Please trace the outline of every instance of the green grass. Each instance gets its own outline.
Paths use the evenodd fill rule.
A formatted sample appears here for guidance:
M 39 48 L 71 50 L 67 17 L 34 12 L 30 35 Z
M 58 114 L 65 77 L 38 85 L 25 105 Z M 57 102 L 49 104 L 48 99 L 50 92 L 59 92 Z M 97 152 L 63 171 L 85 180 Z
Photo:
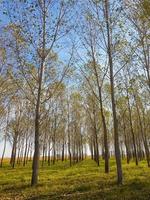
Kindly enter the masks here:
M 147 166 L 145 161 L 140 162 L 139 166 L 135 166 L 135 163 L 131 162 L 128 166 L 124 160 L 123 164 L 124 184 L 121 186 L 117 186 L 116 181 L 116 168 L 114 159 L 111 159 L 110 164 L 111 165 L 109 174 L 104 174 L 104 162 L 100 160 L 100 166 L 99 168 L 93 160 L 87 159 L 69 168 L 69 161 L 62 162 L 57 162 L 56 165 L 49 166 L 45 163 L 45 167 L 40 167 L 39 182 L 38 186 L 32 188 L 30 187 L 31 169 L 31 162 L 25 167 L 20 166 L 16 166 L 15 170 L 11 168 L 6 161 L 4 167 L 0 169 L 0 200 L 60 200 L 64 199 L 69 200 L 102 200 L 130 200 L 128 199 L 137 200 L 150 200 L 150 170 Z

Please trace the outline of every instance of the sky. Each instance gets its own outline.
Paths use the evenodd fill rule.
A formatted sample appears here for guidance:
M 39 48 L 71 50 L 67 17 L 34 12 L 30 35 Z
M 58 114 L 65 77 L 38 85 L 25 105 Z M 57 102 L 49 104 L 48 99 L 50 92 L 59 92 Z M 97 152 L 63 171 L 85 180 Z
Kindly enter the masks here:
M 11 147 L 9 143 L 7 141 L 7 144 L 5 154 L 4 156 L 8 158 L 9 157 L 11 156 Z M 1 158 L 3 150 L 4 144 L 4 142 L 0 142 L 0 158 Z

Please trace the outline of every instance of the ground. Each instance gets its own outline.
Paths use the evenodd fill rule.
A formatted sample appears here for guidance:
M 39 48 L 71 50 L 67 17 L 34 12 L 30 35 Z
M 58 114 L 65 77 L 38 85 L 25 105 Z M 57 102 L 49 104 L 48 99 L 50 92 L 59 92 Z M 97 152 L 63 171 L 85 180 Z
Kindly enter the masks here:
M 116 173 L 115 160 L 113 159 L 110 160 L 110 173 L 105 175 L 104 170 L 104 161 L 100 160 L 100 167 L 97 166 L 95 162 L 89 159 L 87 159 L 69 168 L 69 162 L 67 161 L 63 162 L 59 161 L 55 165 L 51 166 L 47 166 L 47 163 L 45 163 L 44 167 L 40 167 L 39 182 L 38 186 L 32 188 L 30 187 L 31 169 L 31 162 L 25 167 L 21 166 L 17 166 L 14 170 L 9 166 L 8 161 L 5 161 L 3 168 L 0 168 L 0 200 L 102 200 L 144 200 L 150 200 L 150 168 L 148 168 L 145 161 L 140 162 L 139 166 L 135 166 L 134 161 L 127 165 L 125 159 L 123 162 L 123 168 L 124 182 L 122 186 L 117 186 L 116 181 Z

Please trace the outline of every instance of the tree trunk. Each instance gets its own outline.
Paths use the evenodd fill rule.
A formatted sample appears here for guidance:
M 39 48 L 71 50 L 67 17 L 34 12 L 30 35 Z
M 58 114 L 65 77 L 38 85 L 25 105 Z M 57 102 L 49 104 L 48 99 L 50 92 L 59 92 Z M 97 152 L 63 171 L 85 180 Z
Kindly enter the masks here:
M 105 0 L 105 14 L 106 20 L 107 38 L 107 51 L 109 58 L 110 77 L 111 93 L 112 108 L 113 116 L 114 134 L 114 141 L 115 149 L 115 153 L 117 168 L 117 180 L 118 184 L 122 184 L 123 175 L 122 174 L 122 169 L 121 158 L 119 144 L 118 124 L 118 122 L 116 112 L 116 108 L 114 92 L 114 82 L 113 65 L 112 57 L 111 46 L 110 32 L 109 17 L 109 4 L 108 0 Z
M 140 131 L 141 131 L 143 142 L 145 150 L 147 163 L 148 165 L 149 168 L 150 166 L 150 154 L 148 146 L 147 141 L 146 135 L 144 131 L 141 118 L 139 108 L 137 102 L 135 94 L 134 97 L 136 105 L 137 112 L 139 120 Z
M 138 164 L 138 158 L 136 146 L 135 136 L 132 123 L 132 117 L 130 104 L 129 99 L 128 88 L 126 88 L 127 92 L 127 98 L 128 104 L 129 118 L 131 131 L 133 143 L 134 153 L 136 164 L 137 166 Z
M 13 145 L 12 150 L 10 163 L 13 169 L 15 167 L 16 155 L 17 141 L 18 134 L 16 131 L 15 134 L 13 141 Z
M 64 141 L 63 139 L 62 150 L 62 163 L 64 160 L 64 149 L 65 151 L 64 146 Z
M 5 134 L 4 142 L 4 146 L 2 155 L 1 159 L 0 166 L 1 168 L 3 164 L 4 155 L 5 155 L 6 146 L 7 138 Z
M 41 97 L 42 81 L 44 68 L 45 54 L 45 46 L 46 28 L 46 9 L 45 0 L 43 2 L 43 10 L 42 14 L 43 14 L 42 18 L 43 20 L 43 25 L 42 30 L 43 30 L 42 53 L 41 61 L 40 72 L 39 78 L 38 91 L 36 106 L 35 113 L 35 132 L 34 149 L 34 153 L 32 169 L 32 173 L 31 186 L 33 186 L 37 185 L 38 181 L 39 162 L 40 154 L 39 136 L 40 116 L 40 107 Z
M 102 97 L 102 88 L 101 88 L 98 74 L 97 69 L 95 57 L 93 45 L 91 45 L 92 56 L 93 62 L 94 71 L 96 79 L 99 95 L 100 110 L 101 114 L 102 121 L 103 131 L 104 137 L 104 141 L 105 155 L 104 153 L 105 157 L 104 157 L 105 159 L 105 173 L 109 173 L 109 151 L 108 146 L 107 131 L 106 122 L 104 112 Z
M 23 160 L 23 166 L 25 166 L 26 165 L 27 147 L 28 147 L 27 138 L 26 137 L 25 152 L 24 152 L 24 160 Z M 27 137 L 27 136 L 26 136 Z
M 126 126 L 124 116 L 123 118 L 123 126 L 124 138 L 126 151 L 127 163 L 128 165 L 130 161 L 130 156 L 129 147 L 127 139 L 126 130 Z

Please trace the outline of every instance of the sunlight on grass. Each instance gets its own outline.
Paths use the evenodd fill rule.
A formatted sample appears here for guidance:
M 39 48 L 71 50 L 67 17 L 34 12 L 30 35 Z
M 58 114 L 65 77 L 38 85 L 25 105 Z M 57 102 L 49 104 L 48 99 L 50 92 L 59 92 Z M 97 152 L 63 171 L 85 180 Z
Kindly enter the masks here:
M 40 167 L 39 184 L 37 187 L 30 188 L 31 168 L 31 163 L 30 161 L 26 167 L 18 166 L 17 165 L 15 169 L 11 169 L 7 161 L 5 162 L 4 167 L 0 169 L 0 199 L 32 199 L 46 200 L 47 199 L 94 199 L 112 199 L 116 200 L 125 199 L 133 199 L 150 200 L 150 170 L 147 166 L 145 161 L 140 163 L 137 167 L 133 161 L 128 165 L 124 160 L 123 162 L 124 182 L 123 186 L 116 186 L 116 168 L 115 164 L 114 159 L 111 159 L 110 166 L 110 173 L 105 175 L 104 170 L 104 161 L 101 161 L 99 168 L 94 161 L 88 159 L 81 162 L 70 167 L 68 161 L 62 162 L 60 161 L 56 163 L 56 165 L 49 166 L 45 163 L 44 167 Z

